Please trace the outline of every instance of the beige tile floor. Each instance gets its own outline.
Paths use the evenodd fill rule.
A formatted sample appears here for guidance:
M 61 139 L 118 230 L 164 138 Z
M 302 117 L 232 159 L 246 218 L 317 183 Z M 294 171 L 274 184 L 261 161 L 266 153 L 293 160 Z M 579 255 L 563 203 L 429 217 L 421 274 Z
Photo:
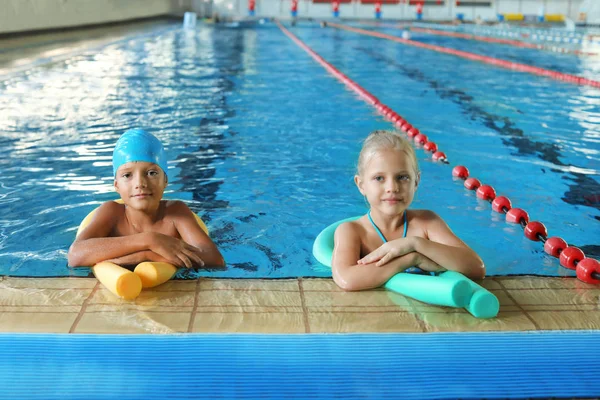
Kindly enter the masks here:
M 108 291 L 93 278 L 20 278 L 0 277 L 0 332 L 95 333 L 174 333 L 197 332 L 228 333 L 234 332 L 255 333 L 333 333 L 358 332 L 508 331 L 600 329 L 600 287 L 586 284 L 572 278 L 508 277 L 487 278 L 481 283 L 499 298 L 501 307 L 498 317 L 490 320 L 478 320 L 462 309 L 431 306 L 382 289 L 362 292 L 343 292 L 329 279 L 238 280 L 204 279 L 193 281 L 171 281 L 151 290 L 146 290 L 134 301 L 121 300 Z

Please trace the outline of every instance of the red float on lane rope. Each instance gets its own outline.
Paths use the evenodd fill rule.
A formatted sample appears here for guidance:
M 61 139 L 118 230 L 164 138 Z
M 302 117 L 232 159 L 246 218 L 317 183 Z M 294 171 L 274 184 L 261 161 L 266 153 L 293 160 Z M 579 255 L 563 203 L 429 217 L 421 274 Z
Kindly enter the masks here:
M 469 170 L 464 166 L 459 165 L 459 166 L 454 167 L 452 171 L 452 175 L 455 177 L 460 177 L 458 178 L 466 179 L 469 175 Z
M 481 182 L 478 179 L 474 178 L 467 178 L 464 183 L 464 187 L 469 190 L 475 190 L 479 187 L 481 186 Z
M 594 259 L 590 258 L 585 258 L 577 264 L 576 268 L 576 272 L 577 278 L 584 282 L 591 284 L 600 284 L 600 279 L 595 278 L 600 276 L 600 262 Z
M 414 142 L 420 144 L 425 144 L 428 140 L 427 136 L 423 134 L 420 133 L 414 136 Z
M 544 251 L 548 254 L 554 257 L 558 258 L 563 250 L 569 246 L 562 238 L 558 237 L 552 237 L 547 239 L 544 245 Z
M 583 251 L 576 247 L 570 246 L 562 251 L 559 259 L 562 266 L 569 269 L 575 270 L 578 263 L 586 257 Z
M 435 161 L 445 160 L 447 159 L 446 154 L 440 151 L 437 151 L 433 153 L 432 158 Z
M 527 224 L 529 221 L 529 217 L 528 213 L 524 210 L 519 208 L 511 208 L 506 214 L 506 221 L 512 223 L 517 223 L 519 224 L 523 222 L 523 223 Z
M 431 152 L 433 152 L 437 151 L 437 146 L 434 142 L 428 141 L 430 142 L 425 143 L 424 148 L 424 150 Z
M 481 185 L 477 190 L 476 194 L 478 198 L 485 200 L 494 200 L 496 196 L 496 193 L 493 187 L 489 185 Z
M 524 233 L 527 238 L 533 241 L 540 241 L 539 236 L 547 237 L 547 230 L 544 224 L 540 223 L 542 222 L 534 221 L 527 223 L 527 224 L 524 230 Z
M 504 196 L 499 196 L 495 198 L 494 199 L 492 203 L 492 209 L 497 212 L 501 213 L 508 212 L 512 207 L 511 201 L 506 197 Z

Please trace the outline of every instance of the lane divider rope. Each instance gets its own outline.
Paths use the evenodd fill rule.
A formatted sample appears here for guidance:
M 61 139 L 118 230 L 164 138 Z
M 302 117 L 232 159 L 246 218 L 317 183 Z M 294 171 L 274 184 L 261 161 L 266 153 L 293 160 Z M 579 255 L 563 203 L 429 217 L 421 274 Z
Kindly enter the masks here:
M 412 22 L 412 25 L 427 28 L 432 28 L 448 31 L 462 31 L 488 34 L 496 36 L 510 37 L 527 39 L 539 41 L 555 42 L 571 44 L 600 43 L 599 35 L 593 34 L 583 34 L 572 31 L 567 31 L 554 29 L 550 30 L 522 28 L 514 26 L 507 28 L 496 26 L 491 26 L 487 25 L 483 26 L 464 24 L 458 26 L 448 25 L 443 25 L 434 23 Z
M 493 211 L 505 213 L 507 222 L 520 224 L 524 229 L 525 236 L 533 241 L 542 241 L 544 245 L 544 251 L 549 254 L 560 259 L 560 263 L 563 267 L 576 270 L 577 277 L 584 282 L 594 284 L 600 284 L 600 262 L 591 258 L 587 258 L 579 248 L 567 245 L 565 241 L 559 237 L 547 238 L 547 229 L 540 221 L 529 221 L 529 216 L 525 210 L 518 208 L 513 208 L 509 199 L 504 196 L 497 196 L 493 187 L 489 185 L 482 185 L 480 181 L 475 178 L 469 177 L 469 170 L 464 166 L 455 166 L 452 172 L 453 176 L 464 180 L 464 187 L 469 190 L 476 190 L 476 197 L 491 202 Z M 432 153 L 432 159 L 449 165 L 446 154 L 439 150 L 438 146 L 405 119 L 389 107 L 382 103 L 377 98 L 322 57 L 276 20 L 275 22 L 282 32 L 320 64 L 330 73 L 360 96 L 366 102 L 376 108 L 378 112 L 402 131 L 418 145 L 422 146 L 425 151 Z
M 564 48 L 560 48 L 538 44 L 535 44 L 517 40 L 509 39 L 495 38 L 470 34 L 444 31 L 428 28 L 409 27 L 409 29 L 412 31 L 436 35 L 460 38 L 462 39 L 473 40 L 491 43 L 495 43 L 509 45 L 517 47 L 549 51 L 567 54 L 573 54 L 581 56 L 595 56 L 597 53 L 584 52 L 579 50 L 572 50 Z
M 463 33 L 440 28 L 422 27 L 415 25 L 404 24 L 400 23 L 396 24 L 365 21 L 361 21 L 360 24 L 370 26 L 397 29 L 405 29 L 417 32 L 443 36 L 453 37 L 471 40 L 475 40 L 484 42 L 511 45 L 518 47 L 534 49 L 559 53 L 564 54 L 572 54 L 580 56 L 594 56 L 599 53 L 586 52 L 579 50 L 572 50 L 567 48 L 540 44 L 536 44 L 519 40 L 498 38 L 487 36 L 482 36 L 471 33 Z
M 345 25 L 330 22 L 326 25 L 341 29 L 365 35 L 389 40 L 404 44 L 435 51 L 489 64 L 521 72 L 525 72 L 550 78 L 557 80 L 575 84 L 595 87 L 600 88 L 600 81 L 597 81 L 582 77 L 541 68 L 519 63 L 503 60 L 491 57 L 444 47 L 436 45 L 432 45 L 398 37 L 378 32 L 374 32 L 359 28 L 356 28 Z

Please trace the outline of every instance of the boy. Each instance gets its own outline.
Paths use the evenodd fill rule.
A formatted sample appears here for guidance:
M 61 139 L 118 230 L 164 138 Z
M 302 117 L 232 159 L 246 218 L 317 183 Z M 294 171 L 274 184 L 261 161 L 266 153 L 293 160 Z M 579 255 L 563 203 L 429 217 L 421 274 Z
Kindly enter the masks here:
M 198 224 L 192 211 L 181 201 L 161 200 L 168 181 L 166 156 L 162 144 L 156 137 L 141 129 L 131 129 L 124 133 L 116 143 L 113 155 L 114 186 L 124 204 L 108 201 L 100 206 L 88 226 L 83 229 L 69 249 L 67 262 L 71 266 L 90 266 L 105 261 L 120 265 L 135 265 L 148 261 L 171 264 L 178 267 L 194 268 L 201 267 L 225 269 L 224 259 L 213 242 Z

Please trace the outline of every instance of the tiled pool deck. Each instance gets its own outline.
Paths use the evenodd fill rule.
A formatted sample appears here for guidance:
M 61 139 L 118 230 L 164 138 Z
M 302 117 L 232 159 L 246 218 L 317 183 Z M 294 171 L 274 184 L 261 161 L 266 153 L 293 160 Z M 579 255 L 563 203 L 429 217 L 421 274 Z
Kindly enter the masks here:
M 362 292 L 343 292 L 329 279 L 236 280 L 218 279 L 203 279 L 192 281 L 170 281 L 154 289 L 146 290 L 134 301 L 121 300 L 106 289 L 93 278 L 22 278 L 0 277 L 0 332 L 88 333 L 184 333 L 188 332 L 241 333 L 320 333 L 385 332 L 491 331 L 567 330 L 596 329 L 600 328 L 600 288 L 569 278 L 519 277 L 503 277 L 487 278 L 481 283 L 499 298 L 501 307 L 498 317 L 490 320 L 478 320 L 462 309 L 431 306 L 382 289 Z

